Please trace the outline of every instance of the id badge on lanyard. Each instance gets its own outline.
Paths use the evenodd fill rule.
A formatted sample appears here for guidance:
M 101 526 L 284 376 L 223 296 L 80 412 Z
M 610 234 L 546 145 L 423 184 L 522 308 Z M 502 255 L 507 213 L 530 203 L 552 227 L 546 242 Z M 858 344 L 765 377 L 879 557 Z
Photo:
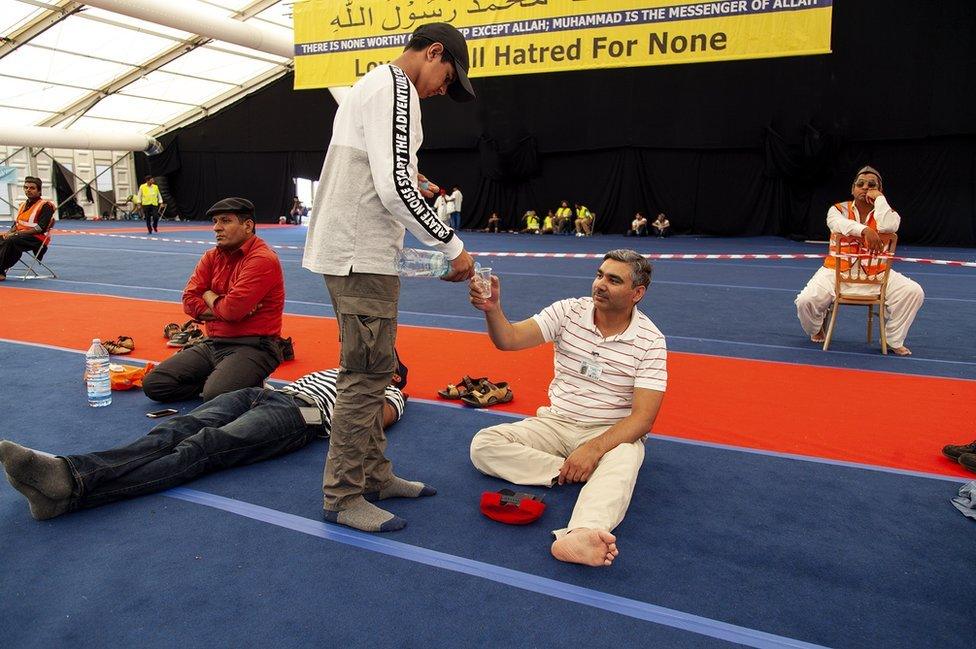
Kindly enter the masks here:
M 580 373 L 584 376 L 591 379 L 600 380 L 604 368 L 597 357 L 592 359 L 585 359 L 581 362 Z

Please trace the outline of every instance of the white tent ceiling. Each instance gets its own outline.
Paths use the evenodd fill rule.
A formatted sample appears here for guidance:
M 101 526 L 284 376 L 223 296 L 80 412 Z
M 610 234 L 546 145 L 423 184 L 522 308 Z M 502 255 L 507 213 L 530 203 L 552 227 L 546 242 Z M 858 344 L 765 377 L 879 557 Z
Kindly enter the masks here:
M 117 14 L 67 0 L 0 0 L 0 123 L 9 126 L 44 126 L 70 129 L 139 131 L 154 136 L 201 118 L 289 72 L 293 66 L 291 60 Z M 191 6 L 221 17 L 255 22 L 292 38 L 291 3 L 278 0 L 161 0 L 165 4 Z

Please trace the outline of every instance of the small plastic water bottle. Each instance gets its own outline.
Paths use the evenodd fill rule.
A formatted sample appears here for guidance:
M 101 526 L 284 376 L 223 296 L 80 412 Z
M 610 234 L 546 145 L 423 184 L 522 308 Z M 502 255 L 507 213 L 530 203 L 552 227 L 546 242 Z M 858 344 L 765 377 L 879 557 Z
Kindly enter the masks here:
M 397 273 L 404 277 L 433 277 L 438 278 L 447 275 L 451 269 L 451 262 L 439 251 L 408 248 L 404 248 L 397 255 L 395 262 Z
M 86 361 L 86 377 L 88 400 L 90 407 L 100 407 L 110 405 L 112 401 L 109 364 L 110 360 L 108 352 L 100 343 L 100 339 L 96 338 L 85 355 Z

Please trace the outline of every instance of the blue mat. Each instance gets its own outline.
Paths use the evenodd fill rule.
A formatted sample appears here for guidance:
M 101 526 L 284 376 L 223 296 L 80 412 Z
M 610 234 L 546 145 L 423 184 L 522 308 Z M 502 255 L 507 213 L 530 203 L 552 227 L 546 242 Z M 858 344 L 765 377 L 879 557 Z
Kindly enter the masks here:
M 482 427 L 505 420 L 496 414 L 411 402 L 404 419 L 391 430 L 389 453 L 401 475 L 426 480 L 441 490 L 435 498 L 390 502 L 389 508 L 410 521 L 405 531 L 376 538 L 460 557 L 612 596 L 605 607 L 589 606 L 327 540 L 158 494 L 42 522 L 30 520 L 24 500 L 5 483 L 0 488 L 0 545 L 3 549 L 0 645 L 21 647 L 133 645 L 159 648 L 179 645 L 280 646 L 335 641 L 344 645 L 459 646 L 487 643 L 503 646 L 551 646 L 569 637 L 599 637 L 601 642 L 626 646 L 712 646 L 718 641 L 698 633 L 645 622 L 615 611 L 616 596 L 786 639 L 833 646 L 967 647 L 972 643 L 959 625 L 976 603 L 970 577 L 976 554 L 973 524 L 948 504 L 959 484 L 652 439 L 627 519 L 616 531 L 622 553 L 611 569 L 598 570 L 562 564 L 548 556 L 549 530 L 565 524 L 579 487 L 559 487 L 547 492 L 549 507 L 539 523 L 513 528 L 486 519 L 476 510 L 479 493 L 506 485 L 476 472 L 466 458 L 469 439 Z M 138 393 L 117 393 L 110 408 L 94 410 L 85 406 L 78 354 L 0 343 L 0 380 L 21 386 L 0 396 L 6 417 L 4 437 L 56 453 L 81 452 L 128 441 L 152 427 L 143 414 L 153 406 Z M 186 487 L 318 521 L 325 443 L 316 443 L 290 456 L 205 477 Z M 48 367 L 43 384 L 24 384 L 29 367 Z M 43 419 L 19 406 L 25 401 L 46 403 Z

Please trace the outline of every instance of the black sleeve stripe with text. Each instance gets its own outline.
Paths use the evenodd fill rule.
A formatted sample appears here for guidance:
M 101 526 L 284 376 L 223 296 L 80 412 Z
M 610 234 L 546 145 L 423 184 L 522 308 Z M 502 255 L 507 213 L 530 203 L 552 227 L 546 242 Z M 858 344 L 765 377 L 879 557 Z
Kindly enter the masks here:
M 392 137 L 394 165 L 393 170 L 393 183 L 400 198 L 418 223 L 434 238 L 444 243 L 450 242 L 455 232 L 442 223 L 423 197 L 415 190 L 413 182 L 408 173 L 410 154 L 410 82 L 404 72 L 395 66 L 389 66 L 393 77 L 394 90 L 393 97 L 393 120 Z

